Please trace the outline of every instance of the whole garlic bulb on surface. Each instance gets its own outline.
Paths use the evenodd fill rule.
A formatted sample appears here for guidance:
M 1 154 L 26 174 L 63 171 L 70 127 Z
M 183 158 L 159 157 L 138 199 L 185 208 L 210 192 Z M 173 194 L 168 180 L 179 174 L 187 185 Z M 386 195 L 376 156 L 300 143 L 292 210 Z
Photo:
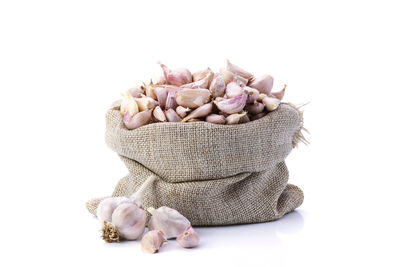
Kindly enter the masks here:
M 158 252 L 163 243 L 167 241 L 164 236 L 163 232 L 159 230 L 154 230 L 147 232 L 143 237 L 141 241 L 141 248 L 143 252 L 148 253 L 154 253 Z
M 152 216 L 148 224 L 149 230 L 161 230 L 165 235 L 167 239 L 175 238 L 185 231 L 185 230 L 190 224 L 189 220 L 177 211 L 171 208 L 163 206 L 156 209 L 152 207 L 148 208 L 147 210 Z
M 197 246 L 199 242 L 200 239 L 198 235 L 191 226 L 188 226 L 183 233 L 182 233 L 178 236 L 176 240 L 182 247 L 187 248 L 192 248 Z
M 146 190 L 153 182 L 156 178 L 155 176 L 151 176 L 145 181 L 135 193 L 128 198 L 126 197 L 117 197 L 107 198 L 101 201 L 98 207 L 97 212 L 98 218 L 103 225 L 102 230 L 102 238 L 107 242 L 118 242 L 122 238 L 129 240 L 134 240 L 140 237 L 144 232 L 146 221 L 146 214 L 142 207 L 142 198 Z

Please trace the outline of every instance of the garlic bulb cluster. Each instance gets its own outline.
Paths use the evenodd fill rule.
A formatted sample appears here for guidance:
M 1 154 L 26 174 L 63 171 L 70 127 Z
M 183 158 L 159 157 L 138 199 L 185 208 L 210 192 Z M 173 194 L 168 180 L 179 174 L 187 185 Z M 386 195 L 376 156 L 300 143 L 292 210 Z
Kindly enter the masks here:
M 235 124 L 244 123 L 261 118 L 278 107 L 285 93 L 286 85 L 280 91 L 272 92 L 274 79 L 271 75 L 256 76 L 227 60 L 226 67 L 215 73 L 209 68 L 192 74 L 187 68 L 171 69 L 159 62 L 164 75 L 149 83 L 134 87 L 124 94 L 121 103 L 120 109 L 126 129 L 134 129 L 150 123 L 161 122 L 192 122 L 203 121 L 216 124 Z
M 142 206 L 142 198 L 148 186 L 155 180 L 156 176 L 151 176 L 144 182 L 138 190 L 130 197 L 113 197 L 107 198 L 101 201 L 97 209 L 97 216 L 99 220 L 103 225 L 102 230 L 102 238 L 107 242 L 119 242 L 121 238 L 129 240 L 136 240 L 142 235 L 145 229 L 146 219 L 146 214 Z

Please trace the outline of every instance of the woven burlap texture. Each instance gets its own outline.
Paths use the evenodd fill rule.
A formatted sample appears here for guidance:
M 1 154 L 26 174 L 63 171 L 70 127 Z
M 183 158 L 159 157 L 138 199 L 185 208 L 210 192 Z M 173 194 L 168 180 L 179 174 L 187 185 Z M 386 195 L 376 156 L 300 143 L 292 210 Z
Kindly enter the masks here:
M 111 196 L 130 196 L 153 173 L 158 179 L 147 189 L 143 201 L 144 207 L 155 207 L 166 206 L 176 209 L 191 221 L 194 226 L 224 225 L 263 222 L 277 219 L 301 205 L 303 201 L 303 193 L 299 188 L 288 183 L 288 171 L 284 160 L 302 137 L 301 131 L 303 122 L 302 113 L 291 104 L 281 104 L 279 108 L 260 119 L 248 123 L 236 125 L 218 125 L 205 122 L 181 123 L 153 123 L 134 130 L 125 129 L 118 107 L 109 108 L 106 117 L 106 143 L 113 151 L 117 152 L 129 170 L 129 174 L 120 180 Z M 87 202 L 88 211 L 95 215 L 98 204 L 103 198 L 96 198 Z

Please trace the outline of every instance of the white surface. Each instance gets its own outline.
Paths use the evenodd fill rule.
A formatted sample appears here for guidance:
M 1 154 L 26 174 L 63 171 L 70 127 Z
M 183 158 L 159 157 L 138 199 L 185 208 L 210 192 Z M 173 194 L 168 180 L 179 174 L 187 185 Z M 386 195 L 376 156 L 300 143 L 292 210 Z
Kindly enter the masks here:
M 0 113 L 1 119 L 0 144 L 1 266 L 157 266 L 204 266 L 219 263 L 224 266 L 359 266 L 363 265 L 398 266 L 399 184 L 399 74 L 400 68 L 399 11 L 396 1 L 278 1 L 271 3 L 248 1 L 181 1 L 0 1 Z M 84 204 L 89 198 L 110 194 L 117 182 L 127 171 L 116 155 L 106 147 L 104 140 L 104 114 L 109 104 L 128 88 L 161 73 L 155 61 L 160 60 L 172 67 L 188 66 L 192 71 L 211 66 L 215 70 L 223 65 L 225 58 L 259 75 L 269 73 L 275 76 L 277 89 L 284 83 L 288 84 L 286 100 L 296 103 L 312 102 L 305 108 L 305 122 L 311 133 L 311 145 L 294 150 L 287 161 L 290 172 L 290 181 L 304 189 L 305 202 L 297 211 L 276 222 L 244 226 L 197 228 L 202 240 L 199 248 L 191 250 L 180 249 L 174 240 L 164 246 L 158 255 L 142 255 L 137 241 L 108 245 L 100 241 L 97 222 L 85 209 Z

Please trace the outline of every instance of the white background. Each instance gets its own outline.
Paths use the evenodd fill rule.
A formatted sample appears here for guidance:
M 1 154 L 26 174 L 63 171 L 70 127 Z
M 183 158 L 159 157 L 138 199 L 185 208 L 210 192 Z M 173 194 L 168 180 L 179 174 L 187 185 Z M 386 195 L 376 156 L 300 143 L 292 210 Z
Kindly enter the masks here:
M 1 266 L 14 266 L 194 266 L 359 266 L 364 265 L 399 266 L 399 154 L 400 26 L 399 9 L 395 1 L 203 1 L 0 1 L 0 114 L 1 118 L 0 143 Z M 119 244 L 106 244 L 99 238 L 98 221 L 86 211 L 84 204 L 90 198 L 111 194 L 117 181 L 128 172 L 115 153 L 106 147 L 104 140 L 105 112 L 110 103 L 120 97 L 120 93 L 137 84 L 161 73 L 156 61 L 161 61 L 171 67 L 187 67 L 194 71 L 209 67 L 216 70 L 223 65 L 226 58 L 258 75 L 269 73 L 275 77 L 277 88 L 288 83 L 286 100 L 298 104 L 311 101 L 305 108 L 305 126 L 311 131 L 309 146 L 301 145 L 289 155 L 287 162 L 290 172 L 290 181 L 304 189 L 305 201 L 299 209 L 276 222 L 242 226 L 197 228 L 201 238 L 200 247 L 185 251 L 174 241 L 167 243 L 157 255 L 143 255 L 138 242 L 126 242 Z

